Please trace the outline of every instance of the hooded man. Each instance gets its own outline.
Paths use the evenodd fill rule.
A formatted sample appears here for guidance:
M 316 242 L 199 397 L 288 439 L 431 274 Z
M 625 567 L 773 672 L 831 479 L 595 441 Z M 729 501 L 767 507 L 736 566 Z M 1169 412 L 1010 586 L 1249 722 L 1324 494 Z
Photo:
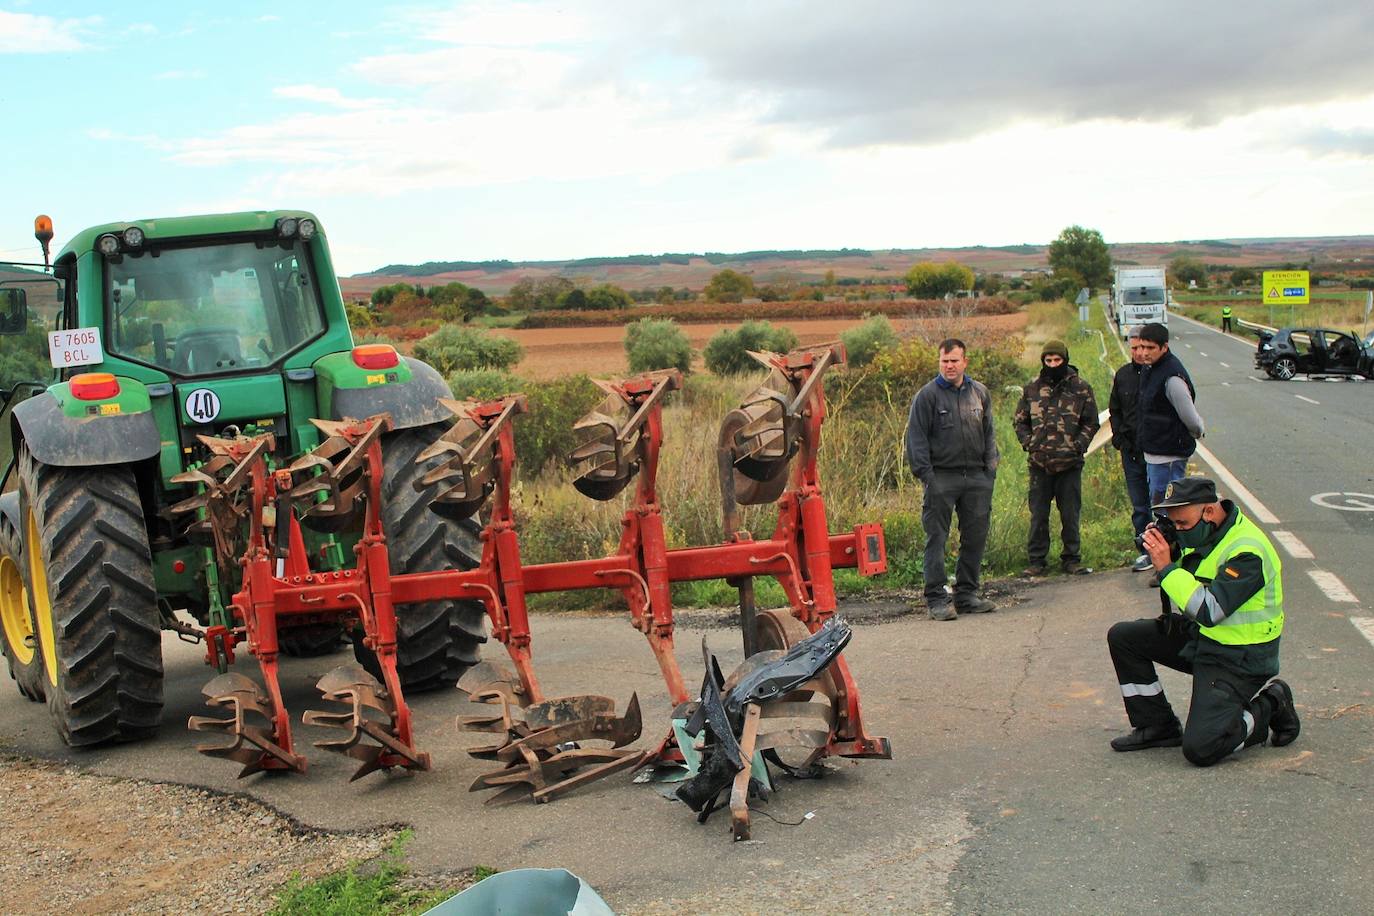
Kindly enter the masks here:
M 1080 536 L 1081 474 L 1087 448 L 1099 428 L 1098 412 L 1093 390 L 1069 362 L 1069 351 L 1063 340 L 1049 340 L 1042 349 L 1040 374 L 1024 387 L 1013 421 L 1017 436 L 1028 457 L 1029 477 L 1028 497 L 1030 524 L 1027 545 L 1029 564 L 1023 575 L 1038 576 L 1045 574 L 1049 547 L 1049 516 L 1051 500 L 1058 506 L 1062 528 L 1061 569 L 1072 575 L 1090 571 L 1081 564 Z

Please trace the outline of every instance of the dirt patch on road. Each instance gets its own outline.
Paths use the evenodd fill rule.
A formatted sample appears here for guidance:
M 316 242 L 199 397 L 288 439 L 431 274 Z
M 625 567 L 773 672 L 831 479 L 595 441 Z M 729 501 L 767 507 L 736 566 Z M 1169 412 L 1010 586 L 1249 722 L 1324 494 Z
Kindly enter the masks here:
M 624 348 L 625 328 L 617 326 L 533 329 L 494 329 L 492 333 L 515 339 L 523 346 L 526 355 L 515 371 L 523 377 L 543 380 L 580 372 L 596 376 L 623 375 L 627 370 Z M 838 339 L 843 332 L 860 323 L 861 319 L 839 319 L 778 321 L 795 332 L 801 345 L 810 345 Z M 1027 318 L 1024 311 L 1012 314 L 962 319 L 975 322 L 980 326 L 1014 333 L 1024 330 Z M 738 327 L 740 322 L 681 324 L 694 349 L 700 351 L 713 334 L 724 328 Z M 899 332 L 907 334 L 928 331 L 948 324 L 948 319 L 916 319 L 894 322 Z M 698 355 L 695 365 L 700 369 L 701 361 Z
M 309 829 L 256 801 L 188 787 L 97 776 L 67 767 L 8 757 L 0 761 L 0 896 L 6 913 L 182 913 L 196 910 L 219 913 L 261 913 L 271 907 L 275 891 L 296 873 L 310 879 L 380 855 L 398 835 L 393 828 L 358 834 L 338 834 Z

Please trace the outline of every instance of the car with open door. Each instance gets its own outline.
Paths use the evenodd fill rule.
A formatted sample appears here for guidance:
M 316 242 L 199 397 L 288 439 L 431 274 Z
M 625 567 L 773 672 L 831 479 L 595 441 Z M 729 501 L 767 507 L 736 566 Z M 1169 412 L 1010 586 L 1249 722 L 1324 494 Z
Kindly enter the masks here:
M 1374 377 L 1374 334 L 1362 340 L 1352 332 L 1325 328 L 1285 327 L 1272 332 L 1261 330 L 1254 365 L 1276 380 L 1290 380 L 1299 375 L 1315 376 Z

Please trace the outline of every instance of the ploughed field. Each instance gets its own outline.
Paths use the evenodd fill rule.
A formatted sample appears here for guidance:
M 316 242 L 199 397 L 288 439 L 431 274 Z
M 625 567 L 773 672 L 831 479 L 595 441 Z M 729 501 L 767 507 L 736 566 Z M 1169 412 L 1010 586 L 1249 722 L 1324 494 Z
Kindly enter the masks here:
M 524 358 L 514 371 L 522 377 L 541 380 L 582 372 L 597 376 L 624 374 L 628 372 L 624 348 L 624 326 L 597 326 L 591 327 L 529 329 L 495 329 L 491 332 L 517 340 L 524 349 Z M 859 318 L 792 320 L 774 322 L 792 329 L 802 346 L 837 340 L 843 332 L 861 323 Z M 701 369 L 700 352 L 712 335 L 724 328 L 738 327 L 740 321 L 680 325 L 698 354 L 693 368 Z M 1010 314 L 958 319 L 965 322 L 974 321 L 1004 331 L 1019 332 L 1025 329 L 1027 317 L 1024 312 Z M 938 334 L 948 318 L 894 320 L 894 325 L 900 334 L 917 333 Z

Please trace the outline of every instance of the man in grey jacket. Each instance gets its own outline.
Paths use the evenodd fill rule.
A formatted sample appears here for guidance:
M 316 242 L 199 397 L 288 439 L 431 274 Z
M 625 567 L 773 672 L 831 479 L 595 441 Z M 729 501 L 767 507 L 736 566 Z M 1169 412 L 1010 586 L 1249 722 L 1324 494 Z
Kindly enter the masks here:
M 966 345 L 953 337 L 939 344 L 939 374 L 916 394 L 912 402 L 905 438 L 905 452 L 911 470 L 924 486 L 922 522 L 926 537 L 924 556 L 924 594 L 931 619 L 956 620 L 957 612 L 982 613 L 995 610 L 995 604 L 979 596 L 981 564 L 989 527 L 992 495 L 999 458 L 993 430 L 990 395 L 986 387 L 964 374 L 967 367 Z M 946 589 L 945 550 L 953 514 L 957 510 L 961 534 L 956 570 L 953 607 Z

